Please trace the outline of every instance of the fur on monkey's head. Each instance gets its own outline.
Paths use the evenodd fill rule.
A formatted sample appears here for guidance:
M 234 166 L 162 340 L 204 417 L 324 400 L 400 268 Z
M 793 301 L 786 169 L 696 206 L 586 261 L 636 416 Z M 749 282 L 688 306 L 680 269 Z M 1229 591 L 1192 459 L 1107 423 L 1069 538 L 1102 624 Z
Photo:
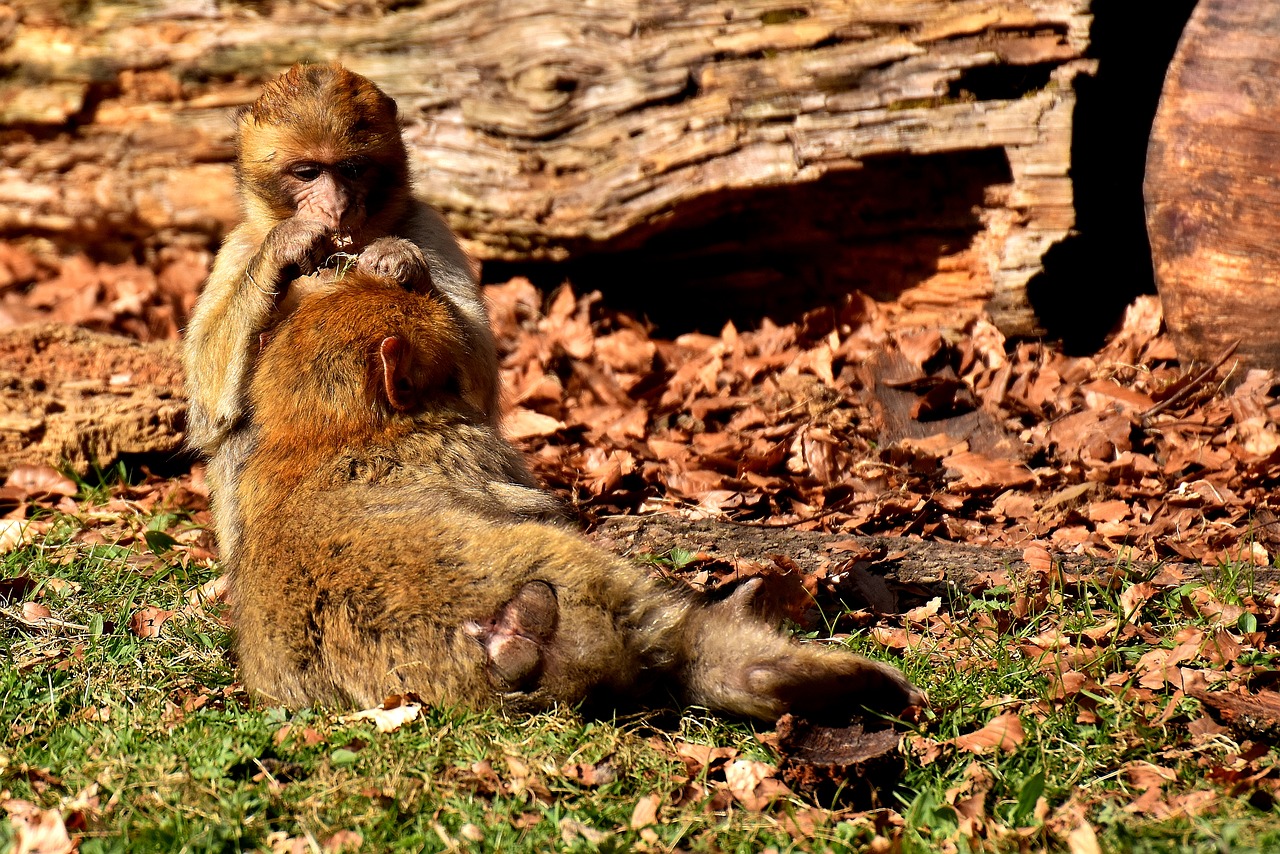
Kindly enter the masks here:
M 283 321 L 264 343 L 252 385 L 253 416 L 265 432 L 298 437 L 329 437 L 347 443 L 373 434 L 401 415 L 412 415 L 442 396 L 457 397 L 459 365 L 465 349 L 463 331 L 453 314 L 438 296 L 412 293 L 389 280 L 356 270 L 348 272 L 331 290 L 305 295 L 295 312 Z
M 279 221 L 293 214 L 294 200 L 284 189 L 280 176 L 290 165 L 302 160 L 331 164 L 347 161 L 363 163 L 369 169 L 368 184 L 382 193 L 375 193 L 369 203 L 374 212 L 387 200 L 404 200 L 409 184 L 408 155 L 402 140 L 396 102 L 368 79 L 336 64 L 298 64 L 265 85 L 258 99 L 237 116 L 237 170 L 248 202 Z

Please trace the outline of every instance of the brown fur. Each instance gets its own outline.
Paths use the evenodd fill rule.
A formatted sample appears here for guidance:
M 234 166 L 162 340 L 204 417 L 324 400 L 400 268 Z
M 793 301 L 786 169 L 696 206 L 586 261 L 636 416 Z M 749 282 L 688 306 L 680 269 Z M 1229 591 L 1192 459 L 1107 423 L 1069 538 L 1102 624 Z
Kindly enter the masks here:
M 670 687 L 685 701 L 770 721 L 787 710 L 846 713 L 864 703 L 896 711 L 924 699 L 897 670 L 836 648 L 793 644 L 752 613 L 750 583 L 716 605 L 699 604 L 560 526 L 522 519 L 487 493 L 516 453 L 456 388 L 461 330 L 438 302 L 359 274 L 334 293 L 308 295 L 266 346 L 251 392 L 260 438 L 240 480 L 245 536 L 232 573 L 237 643 L 245 686 L 272 701 L 297 706 L 315 703 L 368 706 L 395 692 L 413 691 L 436 703 L 541 709 L 557 703 L 641 697 L 653 685 Z
M 225 557 L 233 553 L 239 536 L 239 513 L 233 498 L 245 455 L 255 441 L 246 419 L 248 386 L 261 335 L 287 314 L 314 280 L 307 276 L 336 250 L 358 255 L 358 269 L 393 278 L 408 289 L 442 295 L 459 326 L 458 351 L 468 354 L 458 376 L 458 388 L 472 406 L 496 424 L 499 412 L 496 350 L 472 266 L 438 212 L 411 195 L 408 158 L 400 134 L 395 103 L 368 80 L 337 65 L 298 65 L 264 87 L 262 94 L 238 119 L 237 169 L 245 219 L 224 241 L 186 331 L 185 354 L 189 402 L 188 443 L 210 458 L 209 479 L 214 498 L 215 528 Z

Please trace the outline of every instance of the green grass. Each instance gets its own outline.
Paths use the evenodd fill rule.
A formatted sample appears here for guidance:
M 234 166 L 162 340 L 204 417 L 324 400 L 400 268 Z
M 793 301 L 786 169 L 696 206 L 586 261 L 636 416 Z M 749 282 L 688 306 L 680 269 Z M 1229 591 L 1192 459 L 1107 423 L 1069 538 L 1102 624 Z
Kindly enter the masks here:
M 1251 582 L 1246 568 L 1228 567 L 1208 587 L 1192 580 L 1147 598 L 1128 632 L 1124 624 L 1095 644 L 1079 642 L 1079 633 L 1116 617 L 1124 584 L 1086 582 L 1044 587 L 1031 616 L 1012 616 L 1022 580 L 972 596 L 958 593 L 897 661 L 930 692 L 934 710 L 912 739 L 905 774 L 881 811 L 822 815 L 812 837 L 789 832 L 792 817 L 813 817 L 814 801 L 798 794 L 757 813 L 700 797 L 674 807 L 686 770 L 671 746 L 680 741 L 734 747 L 747 759 L 778 761 L 754 727 L 690 710 L 590 720 L 566 709 L 531 717 L 437 709 L 390 735 L 322 709 L 290 714 L 253 705 L 236 685 L 227 630 L 215 613 L 199 610 L 166 622 L 159 638 L 141 640 L 129 630 L 130 616 L 144 605 L 180 610 L 187 591 L 213 578 L 217 570 L 183 556 L 184 515 L 172 512 L 110 525 L 120 542 L 88 545 L 72 539 L 86 522 L 60 516 L 43 542 L 0 557 L 0 579 L 27 576 L 42 583 L 24 597 L 0 604 L 0 790 L 44 808 L 62 808 L 95 783 L 97 803 L 70 824 L 83 852 L 268 850 L 287 838 L 321 846 L 341 831 L 358 831 L 365 851 L 613 851 L 892 850 L 1066 850 L 1066 835 L 1085 816 L 1108 851 L 1280 851 L 1280 824 L 1268 803 L 1275 753 L 1265 747 L 1244 758 L 1234 735 L 1195 739 L 1186 726 L 1202 714 L 1198 703 L 1165 686 L 1142 698 L 1122 689 L 1136 685 L 1134 668 L 1151 649 L 1173 649 L 1182 633 L 1220 627 L 1196 598 L 1239 605 Z M 1028 650 L 1028 641 L 1048 630 L 1059 630 L 1084 652 L 1082 669 L 1106 688 L 1055 698 L 1051 668 Z M 1027 737 L 1015 750 L 972 754 L 944 744 L 1007 711 L 1018 712 Z M 1142 792 L 1125 769 L 1139 760 L 1171 770 L 1155 815 L 1128 811 Z M 618 770 L 616 780 L 593 787 L 561 772 L 565 765 L 606 761 Z M 650 792 L 662 796 L 658 825 L 631 828 L 636 803 Z M 62 625 L 33 628 L 19 621 L 24 600 L 45 604 Z M 1213 777 L 1243 764 L 1261 779 L 1236 794 Z M 1261 671 L 1275 668 L 1275 653 L 1248 648 L 1240 660 Z M 1209 791 L 1196 815 L 1176 815 L 1178 797 Z M 861 632 L 852 645 L 881 659 L 894 656 Z M 956 806 L 986 787 L 976 819 Z M 13 842 L 13 826 L 0 820 L 0 849 Z M 925 764 L 920 745 L 940 744 L 938 758 Z M 1184 664 L 1209 671 L 1214 665 L 1198 659 Z M 708 796 L 724 783 L 703 779 Z

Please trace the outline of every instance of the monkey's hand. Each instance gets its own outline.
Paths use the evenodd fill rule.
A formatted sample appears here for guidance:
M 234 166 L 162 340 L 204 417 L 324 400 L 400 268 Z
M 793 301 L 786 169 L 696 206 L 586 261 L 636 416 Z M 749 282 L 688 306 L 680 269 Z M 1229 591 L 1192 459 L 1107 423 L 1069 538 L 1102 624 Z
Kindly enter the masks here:
M 407 289 L 419 293 L 428 293 L 433 287 L 429 265 L 421 249 L 411 241 L 396 237 L 383 237 L 372 242 L 358 255 L 357 268 L 378 276 L 393 279 Z
M 328 226 L 310 219 L 294 216 L 275 225 L 267 235 L 258 253 L 250 264 L 246 275 L 262 292 L 280 296 L 285 284 L 295 278 L 308 275 L 315 271 L 329 253 L 329 241 L 332 231 Z

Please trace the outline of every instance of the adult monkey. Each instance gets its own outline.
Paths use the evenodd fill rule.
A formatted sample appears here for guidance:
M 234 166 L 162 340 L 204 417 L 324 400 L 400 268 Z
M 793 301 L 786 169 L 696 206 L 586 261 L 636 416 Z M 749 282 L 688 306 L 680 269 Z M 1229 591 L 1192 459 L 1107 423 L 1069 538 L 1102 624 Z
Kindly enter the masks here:
M 438 211 L 411 194 L 408 158 L 398 124 L 396 103 L 369 80 L 336 64 L 298 65 L 266 85 L 259 98 L 238 115 L 236 168 L 244 218 L 223 243 L 185 333 L 185 361 L 189 402 L 188 443 L 208 457 L 215 529 L 224 558 L 235 552 L 241 530 L 234 485 L 254 438 L 247 419 L 248 385 L 261 338 L 297 306 L 301 284 L 289 285 L 339 253 L 355 257 L 358 270 L 393 279 L 410 291 L 440 294 L 465 333 L 466 360 L 460 376 L 461 390 L 468 402 L 497 423 L 499 386 L 495 345 L 472 266 Z
M 574 531 L 512 510 L 513 504 L 537 504 L 537 488 L 492 490 L 517 452 L 459 391 L 457 371 L 468 362 L 463 334 L 437 296 L 408 293 L 394 282 L 356 270 L 334 293 L 309 293 L 266 345 L 250 389 L 259 436 L 237 485 L 244 516 L 244 540 L 232 563 L 232 606 L 241 679 L 250 691 L 272 703 L 370 706 L 392 693 L 416 692 L 431 703 L 541 710 L 556 704 L 643 702 L 655 691 L 670 690 L 683 702 L 771 722 L 786 712 L 843 719 L 863 704 L 894 713 L 927 700 L 896 668 L 835 647 L 793 642 L 753 610 L 760 580 L 746 582 L 719 603 L 704 602 L 593 545 Z

